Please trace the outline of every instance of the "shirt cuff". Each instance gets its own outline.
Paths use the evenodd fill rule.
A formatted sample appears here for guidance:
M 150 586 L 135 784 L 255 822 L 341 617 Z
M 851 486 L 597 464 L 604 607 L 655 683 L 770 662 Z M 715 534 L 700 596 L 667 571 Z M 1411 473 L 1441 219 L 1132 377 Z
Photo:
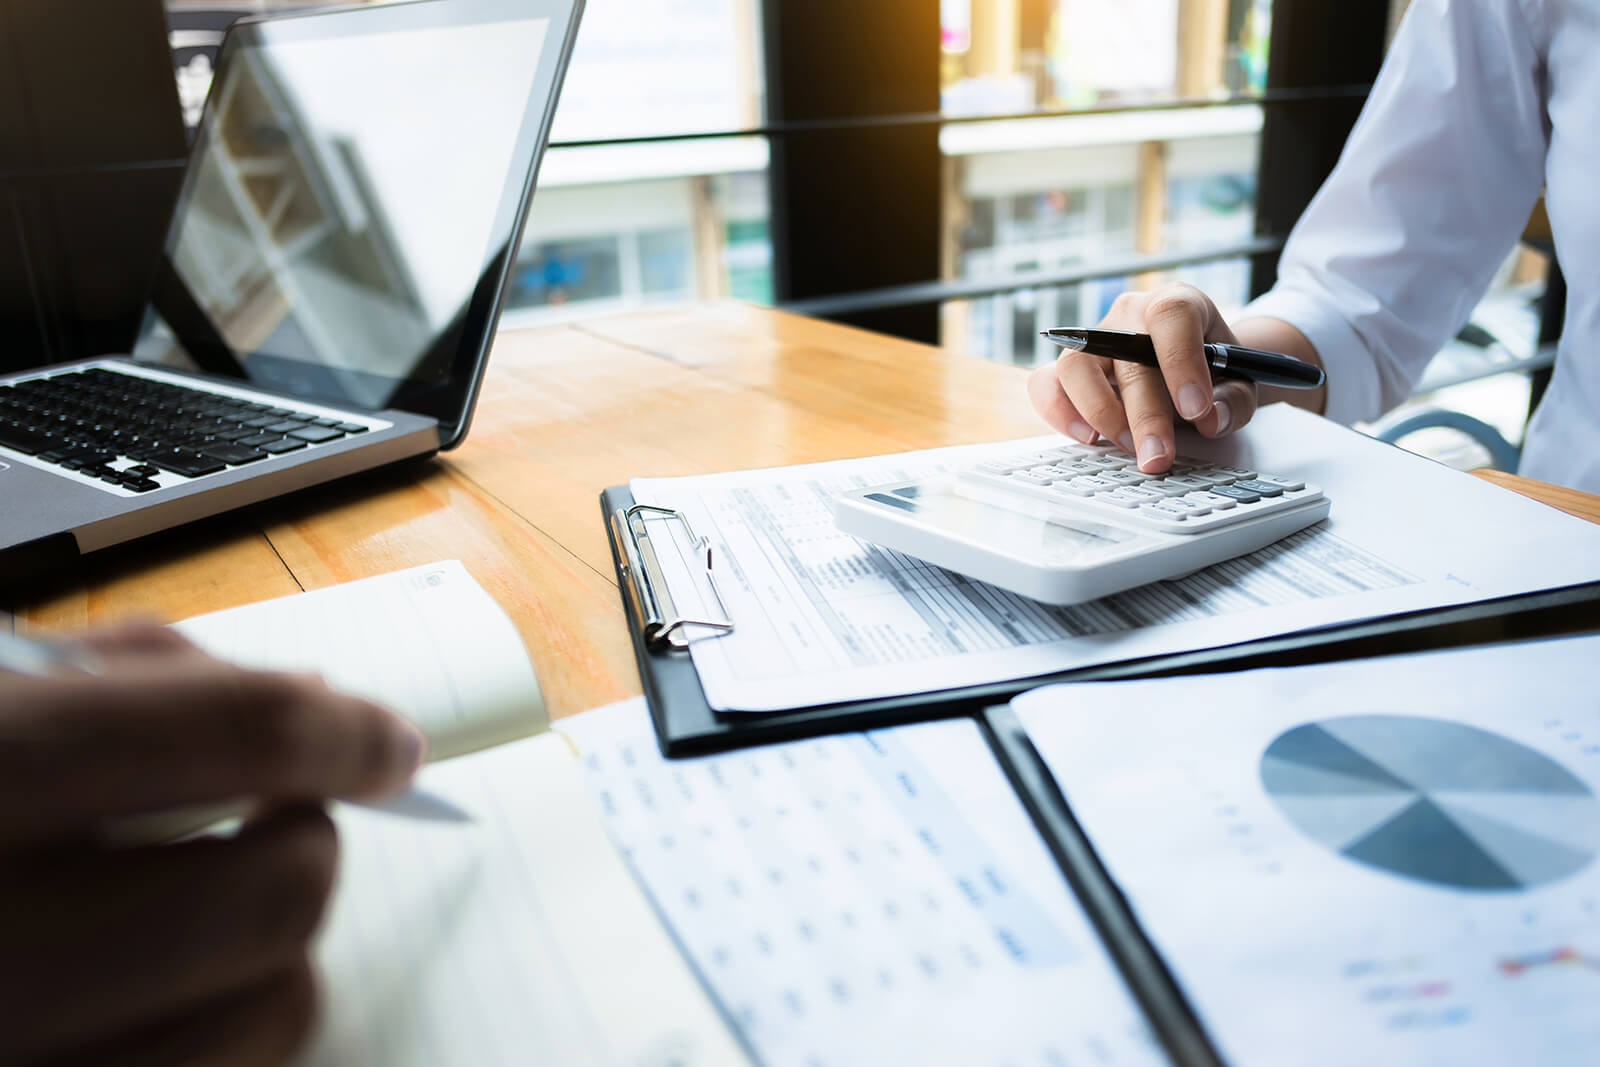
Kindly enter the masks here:
M 1375 418 L 1382 410 L 1379 377 L 1371 356 L 1357 331 L 1323 301 L 1302 291 L 1280 285 L 1248 304 L 1236 317 L 1235 322 L 1255 317 L 1269 317 L 1288 322 L 1306 336 L 1321 358 L 1327 377 L 1326 417 L 1344 424 Z

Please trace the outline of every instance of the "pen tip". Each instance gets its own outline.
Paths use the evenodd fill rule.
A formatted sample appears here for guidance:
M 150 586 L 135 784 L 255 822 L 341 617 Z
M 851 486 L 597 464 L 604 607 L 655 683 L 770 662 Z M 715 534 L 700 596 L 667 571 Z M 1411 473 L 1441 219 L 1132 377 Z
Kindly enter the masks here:
M 1082 330 L 1073 328 L 1056 328 L 1040 331 L 1041 335 L 1057 345 L 1069 350 L 1081 350 L 1087 345 L 1087 339 Z

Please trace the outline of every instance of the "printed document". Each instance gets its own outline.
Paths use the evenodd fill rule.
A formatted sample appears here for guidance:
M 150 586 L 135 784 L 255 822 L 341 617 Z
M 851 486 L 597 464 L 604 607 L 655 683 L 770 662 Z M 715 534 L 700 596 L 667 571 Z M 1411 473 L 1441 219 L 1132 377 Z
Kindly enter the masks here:
M 1600 1039 L 1600 705 L 1600 636 L 1315 666 L 1158 680 L 1053 686 L 1021 695 L 1011 703 L 1101 858 L 1228 1061 L 1243 1064 L 1577 1065 L 1594 1063 Z
M 1040 1067 L 1063 1064 L 1154 1065 L 1168 1062 L 973 721 L 953 720 L 762 747 L 719 756 L 666 761 L 659 754 L 642 699 L 560 720 L 555 727 L 575 739 L 611 832 L 695 965 L 760 1061 L 773 1067 L 826 1067 L 861 1064 L 946 1064 Z
M 1177 580 L 1158 582 L 1081 606 L 1059 607 L 1041 604 L 841 534 L 834 528 L 830 500 L 849 488 L 915 478 L 1058 441 L 1051 437 L 792 467 L 673 479 L 635 479 L 630 487 L 637 502 L 680 509 L 711 546 L 715 580 L 736 629 L 725 636 L 700 635 L 690 650 L 710 706 L 724 711 L 767 711 L 1027 678 L 1089 665 L 1225 645 L 1314 627 L 1594 580 L 1600 552 L 1600 528 L 1286 405 L 1263 408 L 1246 430 L 1224 441 L 1184 440 L 1186 454 L 1302 479 L 1322 487 L 1333 504 L 1329 519 L 1260 551 Z M 682 610 L 714 618 L 703 562 L 678 523 L 657 519 L 650 524 L 672 596 Z
M 538 1064 L 650 1067 L 745 1067 L 749 1061 L 608 838 L 569 741 L 549 732 L 422 769 L 418 785 L 457 810 L 431 820 L 401 817 L 350 805 L 335 806 L 341 849 L 339 882 L 317 951 L 325 1002 L 321 1026 L 301 1061 L 302 1067 L 521 1067 Z

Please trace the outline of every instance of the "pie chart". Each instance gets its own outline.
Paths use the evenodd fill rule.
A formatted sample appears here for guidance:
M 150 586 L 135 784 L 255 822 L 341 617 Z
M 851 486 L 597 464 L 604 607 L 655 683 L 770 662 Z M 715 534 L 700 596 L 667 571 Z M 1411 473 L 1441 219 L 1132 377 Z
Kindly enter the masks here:
M 1302 833 L 1346 858 L 1395 876 L 1431 885 L 1476 891 L 1515 891 L 1561 879 L 1586 867 L 1600 850 L 1600 803 L 1586 784 L 1558 762 L 1500 734 L 1441 719 L 1391 714 L 1363 714 L 1303 724 L 1281 733 L 1266 749 L 1259 764 L 1262 783 L 1282 814 Z

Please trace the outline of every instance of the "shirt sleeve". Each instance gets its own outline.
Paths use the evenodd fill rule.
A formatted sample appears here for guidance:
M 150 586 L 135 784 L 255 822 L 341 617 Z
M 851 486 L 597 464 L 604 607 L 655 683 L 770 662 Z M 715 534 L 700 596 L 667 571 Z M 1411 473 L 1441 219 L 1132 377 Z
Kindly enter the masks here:
M 1370 419 L 1404 400 L 1432 356 L 1461 328 L 1523 226 L 1542 185 L 1549 132 L 1544 110 L 1544 46 L 1517 0 L 1413 0 L 1339 162 L 1290 233 L 1274 288 L 1249 305 L 1240 317 L 1270 316 L 1294 324 L 1314 344 L 1328 371 L 1328 416 L 1342 422 Z

